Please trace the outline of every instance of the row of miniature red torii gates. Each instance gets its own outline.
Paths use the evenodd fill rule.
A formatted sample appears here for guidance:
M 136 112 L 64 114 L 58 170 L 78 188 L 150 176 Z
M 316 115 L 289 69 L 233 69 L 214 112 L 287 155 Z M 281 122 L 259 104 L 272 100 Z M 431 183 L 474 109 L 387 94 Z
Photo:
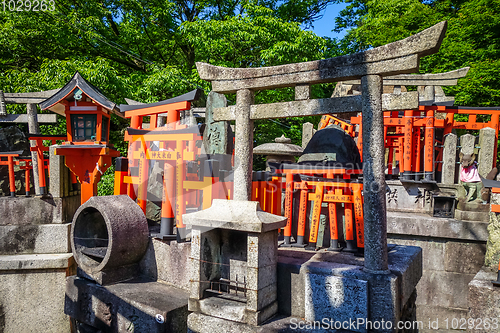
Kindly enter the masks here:
M 8 167 L 10 196 L 14 197 L 16 192 L 15 183 L 14 165 L 18 165 L 20 169 L 25 171 L 25 195 L 29 196 L 31 191 L 30 180 L 30 173 L 33 169 L 31 157 L 21 157 L 22 151 L 18 151 L 16 152 L 8 152 L 0 153 L 0 165 L 7 165 Z M 47 183 L 45 176 L 45 171 L 47 171 L 50 176 L 49 160 L 45 157 L 43 153 L 49 151 L 48 147 L 44 146 L 43 141 L 49 141 L 53 144 L 56 144 L 56 141 L 65 141 L 67 136 L 39 135 L 31 135 L 27 138 L 31 140 L 35 140 L 36 144 L 32 147 L 30 147 L 30 151 L 33 151 L 37 152 L 38 167 L 38 175 L 44 175 L 39 177 L 39 186 L 45 194 Z M 72 184 L 77 184 L 77 177 L 71 172 L 71 180 Z
M 204 165 L 202 175 L 187 172 L 186 164 L 195 161 L 200 152 L 195 142 L 202 140 L 197 127 L 191 128 L 178 124 L 175 129 L 146 131 L 135 129 L 128 129 L 127 138 L 130 142 L 129 160 L 121 159 L 115 171 L 115 195 L 127 194 L 135 199 L 144 212 L 146 211 L 148 174 L 151 160 L 164 161 L 163 172 L 163 190 L 161 212 L 161 219 L 174 221 L 179 233 L 183 234 L 184 225 L 181 216 L 186 212 L 186 208 L 209 208 L 213 199 L 231 199 L 233 191 L 232 175 L 228 171 L 218 170 L 218 162 L 214 160 L 201 161 Z M 285 246 L 290 243 L 292 232 L 293 192 L 300 191 L 297 246 L 303 245 L 306 228 L 306 213 L 307 201 L 313 201 L 312 223 L 310 229 L 309 244 L 314 247 L 317 241 L 322 202 L 328 202 L 330 215 L 330 237 L 335 244 L 339 241 L 339 230 L 337 218 L 337 204 L 344 204 L 347 244 L 350 249 L 362 248 L 364 244 L 362 202 L 361 192 L 363 184 L 348 182 L 351 174 L 360 174 L 362 170 L 293 168 L 280 170 L 278 175 L 267 172 L 254 172 L 252 199 L 259 202 L 263 210 L 270 213 L 281 215 L 281 202 L 282 191 L 285 190 L 285 216 L 289 219 L 284 231 L 285 239 Z M 300 175 L 321 175 L 325 180 L 300 181 L 296 178 Z M 159 150 L 151 150 L 151 142 L 159 142 Z M 137 174 L 133 176 L 131 170 L 137 167 Z M 282 181 L 282 174 L 286 174 L 286 182 Z M 354 208 L 355 225 L 353 221 L 353 204 Z M 335 176 L 343 179 L 334 180 Z M 328 194 L 323 195 L 324 188 Z M 167 234 L 172 232 L 168 229 Z
M 420 152 L 422 147 L 421 130 L 423 130 L 424 152 L 423 174 L 430 181 L 435 170 L 441 171 L 442 165 L 442 142 L 435 139 L 435 128 L 443 128 L 443 137 L 456 129 L 479 130 L 487 127 L 494 128 L 497 141 L 498 137 L 500 108 L 437 106 L 432 106 L 419 106 L 418 111 L 410 110 L 404 111 L 404 115 L 400 117 L 398 111 L 389 111 L 384 113 L 384 133 L 385 147 L 389 150 L 387 163 L 388 173 L 392 174 L 395 151 L 400 170 L 403 175 L 410 174 L 421 174 L 421 156 Z M 324 128 L 329 124 L 337 124 L 353 137 L 358 134 L 357 146 L 362 152 L 362 139 L 361 132 L 362 120 L 361 116 L 351 118 L 350 124 L 337 118 L 329 116 L 324 116 L 321 121 L 320 128 Z M 454 120 L 454 114 L 469 114 L 467 122 Z M 477 115 L 487 115 L 492 115 L 489 122 L 477 122 Z M 446 113 L 445 119 L 435 119 L 435 112 Z M 395 127 L 395 133 L 387 133 L 391 127 Z M 354 125 L 359 125 L 359 131 L 355 132 Z M 495 145 L 494 157 L 497 153 L 497 145 Z M 436 149 L 438 153 L 434 160 Z M 435 145 L 437 140 L 439 145 Z

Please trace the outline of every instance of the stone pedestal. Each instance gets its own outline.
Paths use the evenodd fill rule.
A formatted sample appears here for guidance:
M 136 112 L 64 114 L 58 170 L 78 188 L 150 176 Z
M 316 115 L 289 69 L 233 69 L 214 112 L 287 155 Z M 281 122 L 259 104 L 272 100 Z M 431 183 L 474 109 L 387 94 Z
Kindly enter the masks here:
M 495 333 L 499 331 L 500 322 L 500 287 L 493 286 L 492 281 L 497 279 L 497 273 L 483 267 L 469 284 L 468 306 L 469 308 L 468 317 L 471 321 L 474 320 L 474 326 L 466 332 Z M 488 319 L 489 324 L 489 328 L 485 326 L 486 319 Z M 480 324 L 479 320 L 481 320 L 481 326 Z
M 257 326 L 277 313 L 277 237 L 278 229 L 286 224 L 286 218 L 261 211 L 257 202 L 241 201 L 215 200 L 209 209 L 183 216 L 184 222 L 192 227 L 191 264 L 191 284 L 188 310 L 225 320 Z
M 107 332 L 148 332 L 152 333 L 169 332 L 186 332 L 187 312 L 187 293 L 180 289 L 157 282 L 135 280 L 103 287 L 92 281 L 74 276 L 67 278 L 66 289 L 66 300 L 64 308 L 64 312 L 81 323 L 91 326 L 92 332 L 99 330 Z

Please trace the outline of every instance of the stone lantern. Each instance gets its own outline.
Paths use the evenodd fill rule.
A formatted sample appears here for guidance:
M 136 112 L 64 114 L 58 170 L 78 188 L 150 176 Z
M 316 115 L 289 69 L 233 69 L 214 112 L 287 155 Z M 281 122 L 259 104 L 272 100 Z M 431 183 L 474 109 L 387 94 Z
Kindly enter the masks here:
M 291 138 L 286 138 L 283 134 L 281 137 L 275 139 L 275 143 L 266 143 L 258 146 L 253 149 L 253 153 L 257 155 L 266 155 L 266 171 L 270 171 L 269 162 L 276 163 L 295 163 L 295 156 L 300 156 L 303 151 L 302 147 L 297 145 L 291 144 Z

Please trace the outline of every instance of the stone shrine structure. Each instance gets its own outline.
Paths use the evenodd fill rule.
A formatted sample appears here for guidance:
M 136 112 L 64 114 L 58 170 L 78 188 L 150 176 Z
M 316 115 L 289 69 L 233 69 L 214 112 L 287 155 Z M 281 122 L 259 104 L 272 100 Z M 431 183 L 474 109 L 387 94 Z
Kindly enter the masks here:
M 239 161 L 239 166 L 235 171 L 234 200 L 239 201 L 250 200 L 252 163 L 253 119 L 262 119 L 312 115 L 330 113 L 363 112 L 363 125 L 364 197 L 365 255 L 363 277 L 356 278 L 351 282 L 366 286 L 366 297 L 361 297 L 367 318 L 374 321 L 379 320 L 395 322 L 401 318 L 401 312 L 417 282 L 414 271 L 411 283 L 404 270 L 390 270 L 387 243 L 387 225 L 385 203 L 384 149 L 383 136 L 383 111 L 412 109 L 418 107 L 418 92 L 403 92 L 392 94 L 382 94 L 382 77 L 418 71 L 419 58 L 438 51 L 446 30 L 445 21 L 406 39 L 353 55 L 303 63 L 261 68 L 238 69 L 217 67 L 201 63 L 196 63 L 201 78 L 212 82 L 212 90 L 221 93 L 236 93 L 236 106 L 215 109 L 214 120 L 236 120 L 235 156 Z M 340 81 L 361 78 L 362 95 L 314 100 L 309 99 L 311 84 Z M 274 89 L 288 86 L 295 87 L 296 101 L 253 106 L 254 90 Z M 188 328 L 196 332 L 206 331 L 201 320 L 207 316 L 197 311 L 188 317 Z M 400 263 L 406 268 L 415 266 L 417 273 L 421 254 L 414 252 Z M 411 291 L 403 298 L 395 284 L 409 282 L 404 289 Z M 221 319 L 220 328 L 230 324 Z M 403 247 L 400 251 L 408 253 L 413 251 Z M 317 283 L 313 289 L 325 286 Z M 379 331 L 394 331 L 392 328 Z M 313 311 L 308 317 L 312 315 L 317 318 Z

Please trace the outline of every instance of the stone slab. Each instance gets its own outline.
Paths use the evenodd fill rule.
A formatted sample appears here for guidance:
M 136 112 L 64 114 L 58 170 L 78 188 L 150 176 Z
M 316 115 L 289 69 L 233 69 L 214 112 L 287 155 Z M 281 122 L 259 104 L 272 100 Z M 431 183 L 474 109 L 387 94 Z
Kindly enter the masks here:
M 393 211 L 413 213 L 419 213 L 432 214 L 432 195 L 429 187 L 426 187 L 419 184 L 403 184 L 398 181 L 387 181 L 388 189 L 386 192 L 386 205 L 388 211 Z
M 387 231 L 389 235 L 394 234 L 399 234 L 430 237 L 447 238 L 467 240 L 486 241 L 488 237 L 488 222 L 480 222 L 460 221 L 453 219 L 432 217 L 424 214 L 407 214 L 399 212 L 387 212 Z
M 423 324 L 423 329 L 418 332 L 421 333 L 433 333 L 440 332 L 453 333 L 464 332 L 457 330 L 452 330 L 452 321 L 454 317 L 457 320 L 462 320 L 462 318 L 467 318 L 467 309 L 462 309 L 445 307 L 433 306 L 428 305 L 426 306 L 417 306 L 417 316 L 416 320 Z M 439 329 L 434 329 L 437 327 Z
M 468 318 L 475 320 L 475 323 L 478 324 L 477 318 L 485 319 L 487 318 L 499 321 L 500 315 L 500 288 L 492 285 L 491 281 L 497 279 L 497 273 L 489 271 L 486 267 L 477 273 L 469 284 L 468 303 Z M 483 324 L 482 330 L 475 324 L 475 327 L 467 332 L 482 332 L 491 333 L 499 331 L 499 327 L 491 327 L 486 330 Z
M 413 246 L 391 246 L 392 250 L 388 252 L 389 268 L 392 274 L 384 275 L 384 279 L 374 279 L 374 275 L 363 272 L 364 258 L 355 256 L 351 254 L 342 252 L 332 252 L 324 250 L 314 252 L 298 249 L 282 248 L 278 250 L 278 301 L 281 314 L 288 313 L 298 317 L 307 318 L 307 310 L 308 294 L 304 294 L 303 290 L 311 290 L 310 276 L 315 275 L 322 276 L 325 281 L 330 276 L 342 279 L 349 279 L 361 281 L 375 285 L 381 284 L 367 299 L 378 299 L 379 304 L 384 304 L 384 307 L 377 306 L 381 309 L 387 306 L 393 310 L 393 315 L 398 316 L 403 306 L 404 301 L 409 299 L 422 273 L 421 267 L 422 263 L 421 249 Z M 328 293 L 324 289 L 323 294 Z
M 146 253 L 140 262 L 140 268 L 142 273 L 154 280 L 169 284 L 184 290 L 189 291 L 190 285 L 190 265 L 189 265 L 191 250 L 191 242 L 164 241 L 156 238 L 150 238 Z
M 26 123 L 28 123 L 28 115 L 26 114 L 6 114 L 8 115 L 4 115 L 0 116 L 0 122 Z M 57 115 L 55 114 L 39 114 L 38 113 L 37 118 L 38 123 L 56 123 L 57 121 Z
M 183 220 L 186 225 L 209 228 L 218 228 L 232 230 L 261 233 L 280 228 L 286 226 L 286 218 L 281 216 L 271 214 L 260 210 L 259 202 L 231 200 L 214 199 L 211 207 L 202 211 L 183 215 Z
M 388 243 L 394 243 L 399 245 L 416 246 L 422 248 L 422 266 L 424 270 L 443 270 L 445 263 L 445 248 L 446 242 L 442 240 L 438 240 L 434 239 L 430 240 L 410 239 L 407 238 L 403 235 L 393 235 L 392 237 L 388 237 Z
M 444 269 L 449 272 L 453 272 L 469 274 L 476 274 L 481 268 L 484 262 L 484 258 L 486 250 L 486 244 L 482 243 L 466 243 L 450 241 L 446 243 L 445 254 L 445 262 Z
M 63 224 L 19 225 L 0 225 L 0 255 L 19 254 L 38 254 L 61 253 L 67 253 L 71 251 L 69 239 L 70 223 Z
M 36 270 L 39 269 L 41 270 L 52 269 L 65 269 L 72 266 L 74 262 L 72 253 L 66 253 L 62 254 L 34 254 L 12 255 L 0 255 L 0 271 Z
M 361 96 L 357 95 L 355 96 L 348 96 L 333 98 L 315 99 L 274 103 L 270 104 L 258 104 L 250 106 L 250 119 L 262 119 L 320 115 L 324 114 L 326 109 L 330 113 L 345 113 L 362 112 Z M 382 111 L 395 110 L 401 110 L 415 108 L 418 106 L 418 93 L 414 92 L 397 94 L 382 94 Z M 236 119 L 236 106 L 225 107 L 217 108 L 213 118 L 218 121 L 228 121 Z
M 357 320 L 359 318 L 369 318 L 368 286 L 368 282 L 361 280 L 340 277 L 328 275 L 310 274 L 306 276 L 305 303 L 305 319 L 311 321 L 320 321 L 324 318 L 334 318 L 341 321 Z M 366 329 L 354 330 L 360 332 L 366 332 Z
M 475 274 L 468 274 L 440 271 L 424 271 L 421 279 L 417 287 L 417 294 L 418 296 L 416 301 L 417 307 L 431 305 L 452 308 L 467 309 L 467 302 L 466 293 L 468 284 L 473 278 Z
M 68 259 L 53 260 L 42 256 L 37 256 L 40 260 L 28 261 L 34 265 L 29 265 L 27 261 L 17 261 L 21 265 L 19 269 L 12 267 L 17 262 L 11 259 L 12 266 L 5 267 L 3 259 L 0 274 L 0 323 L 0 332 L 20 332 L 27 333 L 50 332 L 70 332 L 70 322 L 68 316 L 64 314 L 64 289 L 66 277 L 68 273 Z M 57 255 L 49 255 L 52 257 Z
M 75 212 L 81 204 L 80 200 L 80 196 L 74 196 L 62 198 L 42 197 L 19 197 L 14 198 L 4 197 L 0 197 L 0 211 L 2 215 L 2 219 L 0 219 L 0 225 L 30 225 L 39 224 L 62 223 L 70 223 Z
M 64 312 L 79 321 L 96 328 L 109 332 L 186 332 L 188 294 L 180 289 L 156 282 L 137 280 L 124 283 L 120 283 L 104 287 L 88 280 L 70 276 L 66 283 L 66 297 Z
M 476 211 L 464 211 L 459 209 L 455 209 L 455 219 L 458 220 L 462 221 L 481 222 L 485 222 L 489 220 L 489 214 L 488 212 Z

